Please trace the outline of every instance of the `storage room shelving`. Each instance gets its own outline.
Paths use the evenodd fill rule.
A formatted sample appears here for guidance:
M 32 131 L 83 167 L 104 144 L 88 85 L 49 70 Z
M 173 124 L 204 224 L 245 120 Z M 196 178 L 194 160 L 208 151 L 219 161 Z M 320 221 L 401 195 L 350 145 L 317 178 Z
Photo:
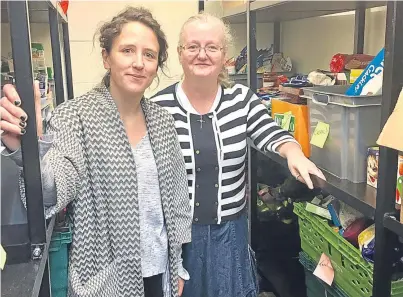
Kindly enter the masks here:
M 403 2 L 397 1 L 249 1 L 244 5 L 240 5 L 224 10 L 223 20 L 231 24 L 243 24 L 247 26 L 248 85 L 252 90 L 257 91 L 256 60 L 256 22 L 274 23 L 274 48 L 279 51 L 280 37 L 280 22 L 310 18 L 355 10 L 354 47 L 354 53 L 363 53 L 364 43 L 365 9 L 382 6 L 387 6 L 383 89 L 382 100 L 381 123 L 381 130 L 394 109 L 403 84 Z M 392 273 L 392 261 L 393 241 L 397 235 L 403 236 L 403 225 L 396 219 L 395 200 L 397 161 L 398 151 L 380 146 L 379 175 L 377 190 L 364 183 L 355 184 L 346 180 L 342 180 L 328 173 L 324 172 L 327 181 L 312 176 L 314 186 L 321 189 L 358 210 L 366 216 L 375 219 L 376 232 L 375 261 L 373 279 L 373 297 L 385 297 L 390 296 Z M 259 153 L 252 142 L 248 142 L 248 168 L 251 216 L 251 246 L 256 249 L 259 235 L 256 233 L 258 221 L 256 204 L 257 200 L 257 158 Z M 266 159 L 287 167 L 286 161 L 274 153 L 265 153 Z
M 1 274 L 2 297 L 21 296 L 27 297 L 36 296 L 46 297 L 51 296 L 49 273 L 48 250 L 50 241 L 55 223 L 55 218 L 45 221 L 43 202 L 35 113 L 31 48 L 31 24 L 49 23 L 48 39 L 50 40 L 53 64 L 54 82 L 55 86 L 54 93 L 57 105 L 74 96 L 72 82 L 68 27 L 68 20 L 58 2 L 54 1 L 1 1 L 1 24 L 9 24 L 14 72 L 15 86 L 22 100 L 22 106 L 28 115 L 26 134 L 22 138 L 22 148 L 25 188 L 27 203 L 26 215 L 28 224 L 29 241 L 26 246 L 21 246 L 23 250 L 28 250 L 28 258 L 23 258 L 23 252 L 17 264 L 6 264 Z M 1 174 L 6 175 L 7 171 Z

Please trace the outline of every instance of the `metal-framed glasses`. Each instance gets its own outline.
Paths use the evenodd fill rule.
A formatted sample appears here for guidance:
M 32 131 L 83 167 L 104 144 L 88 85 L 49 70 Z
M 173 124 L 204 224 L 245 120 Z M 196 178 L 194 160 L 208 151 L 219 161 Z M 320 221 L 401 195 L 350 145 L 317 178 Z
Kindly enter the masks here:
M 204 49 L 205 53 L 208 54 L 215 54 L 221 51 L 223 48 L 218 45 L 212 44 L 206 45 L 208 46 L 203 47 L 197 44 L 188 44 L 186 45 L 182 45 L 181 48 L 187 52 L 195 55 L 200 53 L 201 49 Z

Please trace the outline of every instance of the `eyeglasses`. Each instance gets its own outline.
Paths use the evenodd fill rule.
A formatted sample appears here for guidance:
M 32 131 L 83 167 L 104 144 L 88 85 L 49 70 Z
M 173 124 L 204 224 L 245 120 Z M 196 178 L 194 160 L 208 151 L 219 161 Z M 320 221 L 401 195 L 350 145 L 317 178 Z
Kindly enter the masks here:
M 220 52 L 223 48 L 217 45 L 211 44 L 204 47 L 199 46 L 201 45 L 195 44 L 188 44 L 180 47 L 191 54 L 199 54 L 201 49 L 204 49 L 206 54 L 214 54 Z

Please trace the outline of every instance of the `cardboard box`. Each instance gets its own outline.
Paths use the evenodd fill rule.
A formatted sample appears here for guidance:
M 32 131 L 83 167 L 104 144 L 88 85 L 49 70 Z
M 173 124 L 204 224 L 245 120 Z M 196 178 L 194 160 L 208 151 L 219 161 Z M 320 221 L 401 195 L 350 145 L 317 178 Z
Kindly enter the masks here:
M 377 141 L 377 145 L 388 147 L 403 152 L 403 128 L 402 130 L 403 124 L 403 89 L 402 89 L 393 112 L 390 116 L 382 130 Z
M 379 152 L 379 147 L 371 147 L 368 149 L 367 160 L 367 184 L 377 189 L 378 176 Z M 397 180 L 396 185 L 396 195 L 395 199 L 397 204 L 401 204 L 401 202 L 403 195 L 403 155 L 399 155 L 398 160 Z
M 386 123 L 377 141 L 377 144 L 382 146 L 387 147 L 403 152 L 403 135 L 401 127 L 403 126 L 403 89 L 400 94 L 393 112 L 392 113 Z M 403 194 L 403 160 L 402 156 L 399 156 L 398 173 L 397 185 L 396 194 L 396 202 L 401 205 L 401 201 Z
M 291 103 L 295 104 L 299 104 L 306 105 L 307 103 L 307 99 L 299 96 L 303 95 L 303 90 L 300 88 L 290 87 L 286 87 L 282 85 L 279 85 L 279 90 L 284 97 L 290 100 Z
M 290 87 L 286 87 L 282 85 L 279 86 L 279 91 L 289 94 L 297 96 L 303 95 L 303 90 L 300 88 Z

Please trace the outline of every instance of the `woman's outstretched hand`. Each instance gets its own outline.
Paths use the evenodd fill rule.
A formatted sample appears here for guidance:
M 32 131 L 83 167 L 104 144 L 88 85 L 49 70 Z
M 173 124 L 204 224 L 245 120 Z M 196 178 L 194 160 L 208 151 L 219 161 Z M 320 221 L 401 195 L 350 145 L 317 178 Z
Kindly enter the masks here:
M 6 84 L 3 88 L 4 96 L 0 101 L 0 107 L 1 121 L 0 128 L 3 132 L 1 138 L 4 145 L 11 151 L 17 150 L 21 145 L 21 136 L 26 133 L 27 123 L 28 117 L 24 110 L 20 107 L 22 102 L 14 86 L 10 84 Z M 39 84 L 39 82 L 35 80 L 34 87 L 35 101 L 36 123 L 38 137 L 42 136 L 42 126 L 41 103 Z
M 313 162 L 306 158 L 301 149 L 299 145 L 293 142 L 288 142 L 281 145 L 278 150 L 281 156 L 287 159 L 289 169 L 292 175 L 298 180 L 305 183 L 310 189 L 314 189 L 313 183 L 310 177 L 310 173 L 311 174 L 315 175 L 324 180 L 326 179 L 322 172 Z

